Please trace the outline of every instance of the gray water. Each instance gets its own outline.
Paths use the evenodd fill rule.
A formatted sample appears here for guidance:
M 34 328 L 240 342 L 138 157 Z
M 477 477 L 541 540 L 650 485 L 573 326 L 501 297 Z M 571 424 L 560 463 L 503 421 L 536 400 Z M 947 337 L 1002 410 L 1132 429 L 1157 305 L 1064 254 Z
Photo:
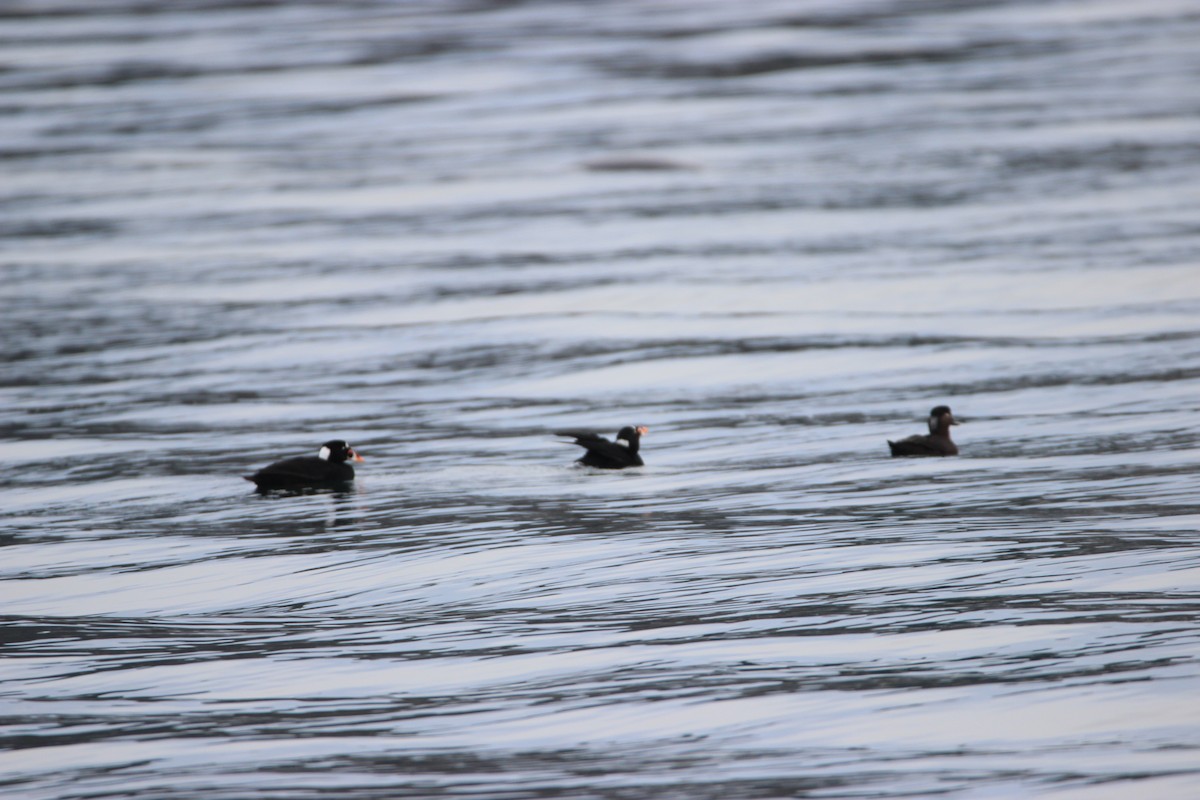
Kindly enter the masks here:
M 1200 509 L 1195 471 L 1200 453 L 1200 15 L 1188 0 L 1042 2 L 756 1 L 224 3 L 47 0 L 0 7 L 0 275 L 2 279 L 0 791 L 17 798 L 901 798 L 1194 798 L 1200 790 Z M 366 456 L 352 492 L 261 497 L 239 476 L 341 436 Z M 550 435 L 560 428 L 615 429 L 645 423 L 645 468 L 609 473 L 571 467 L 578 451 Z M 884 440 L 921 432 L 930 407 L 947 402 L 961 419 L 958 459 L 891 460 Z

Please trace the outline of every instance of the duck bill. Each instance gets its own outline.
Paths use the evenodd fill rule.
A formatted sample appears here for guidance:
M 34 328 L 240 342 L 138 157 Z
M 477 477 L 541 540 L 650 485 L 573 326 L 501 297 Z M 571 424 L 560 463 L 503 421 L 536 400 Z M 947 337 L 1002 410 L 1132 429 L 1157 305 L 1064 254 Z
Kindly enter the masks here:
M 648 427 L 644 426 L 636 426 L 636 431 L 639 435 L 639 436 L 648 434 Z
M 365 459 L 357 452 L 351 449 L 348 452 L 349 457 L 354 461 L 360 463 L 364 462 Z

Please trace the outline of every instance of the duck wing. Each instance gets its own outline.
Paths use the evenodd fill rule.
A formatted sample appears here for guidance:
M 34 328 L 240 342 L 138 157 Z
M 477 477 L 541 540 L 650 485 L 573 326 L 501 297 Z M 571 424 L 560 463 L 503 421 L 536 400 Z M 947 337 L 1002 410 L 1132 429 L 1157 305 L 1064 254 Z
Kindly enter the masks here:
M 957 448 L 951 444 L 927 435 L 914 435 L 898 441 L 888 441 L 892 457 L 909 456 L 938 456 L 953 455 L 957 453 Z
M 261 487 L 281 487 L 352 480 L 354 476 L 353 469 L 345 464 L 334 464 L 315 456 L 298 456 L 273 463 L 246 478 Z
M 614 444 L 605 437 L 592 431 L 572 430 L 567 431 L 559 431 L 554 433 L 555 436 L 574 439 L 576 441 L 570 443 L 576 444 L 585 447 L 595 444 L 603 443 Z

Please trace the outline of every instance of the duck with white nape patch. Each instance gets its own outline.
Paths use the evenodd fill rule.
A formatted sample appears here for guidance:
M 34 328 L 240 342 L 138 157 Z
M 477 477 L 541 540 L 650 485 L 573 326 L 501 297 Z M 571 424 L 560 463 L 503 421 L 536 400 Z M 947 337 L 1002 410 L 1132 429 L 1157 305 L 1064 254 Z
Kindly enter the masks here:
M 347 461 L 364 462 L 363 458 L 343 440 L 331 440 L 322 445 L 317 456 L 299 456 L 277 461 L 244 478 L 256 484 L 259 490 L 283 489 L 288 490 L 311 488 L 331 488 L 348 483 L 354 479 L 355 471 Z
M 950 431 L 951 426 L 960 424 L 954 417 L 949 406 L 940 405 L 933 408 L 928 419 L 929 435 L 915 435 L 896 441 L 888 441 L 892 457 L 950 456 L 959 454 L 958 448 L 951 438 Z
M 645 465 L 639 453 L 640 445 L 640 437 L 648 432 L 647 426 L 625 426 L 618 431 L 615 442 L 596 433 L 588 431 L 557 431 L 554 435 L 572 438 L 574 442 L 563 442 L 582 446 L 587 452 L 575 462 L 585 466 L 603 469 L 620 469 Z

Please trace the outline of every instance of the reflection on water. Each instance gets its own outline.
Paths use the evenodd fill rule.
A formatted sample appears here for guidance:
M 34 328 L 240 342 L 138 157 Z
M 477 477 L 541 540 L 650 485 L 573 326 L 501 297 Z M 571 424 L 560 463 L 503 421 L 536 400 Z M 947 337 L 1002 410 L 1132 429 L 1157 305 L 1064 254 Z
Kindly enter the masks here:
M 467 797 L 1190 797 L 1197 778 L 1196 667 L 1200 561 L 1195 555 L 1198 347 L 1196 17 L 1184 2 L 956 5 L 635 2 L 75 5 L 59 1 L 1 11 L 3 136 L 0 430 L 4 676 L 0 784 L 24 798 Z M 370 455 L 350 491 L 258 495 L 240 476 L 337 436 Z M 645 422 L 644 468 L 613 473 L 574 468 L 554 429 L 612 430 Z M 921 431 L 929 408 L 947 402 L 963 418 L 957 459 L 891 460 L 885 440 Z

